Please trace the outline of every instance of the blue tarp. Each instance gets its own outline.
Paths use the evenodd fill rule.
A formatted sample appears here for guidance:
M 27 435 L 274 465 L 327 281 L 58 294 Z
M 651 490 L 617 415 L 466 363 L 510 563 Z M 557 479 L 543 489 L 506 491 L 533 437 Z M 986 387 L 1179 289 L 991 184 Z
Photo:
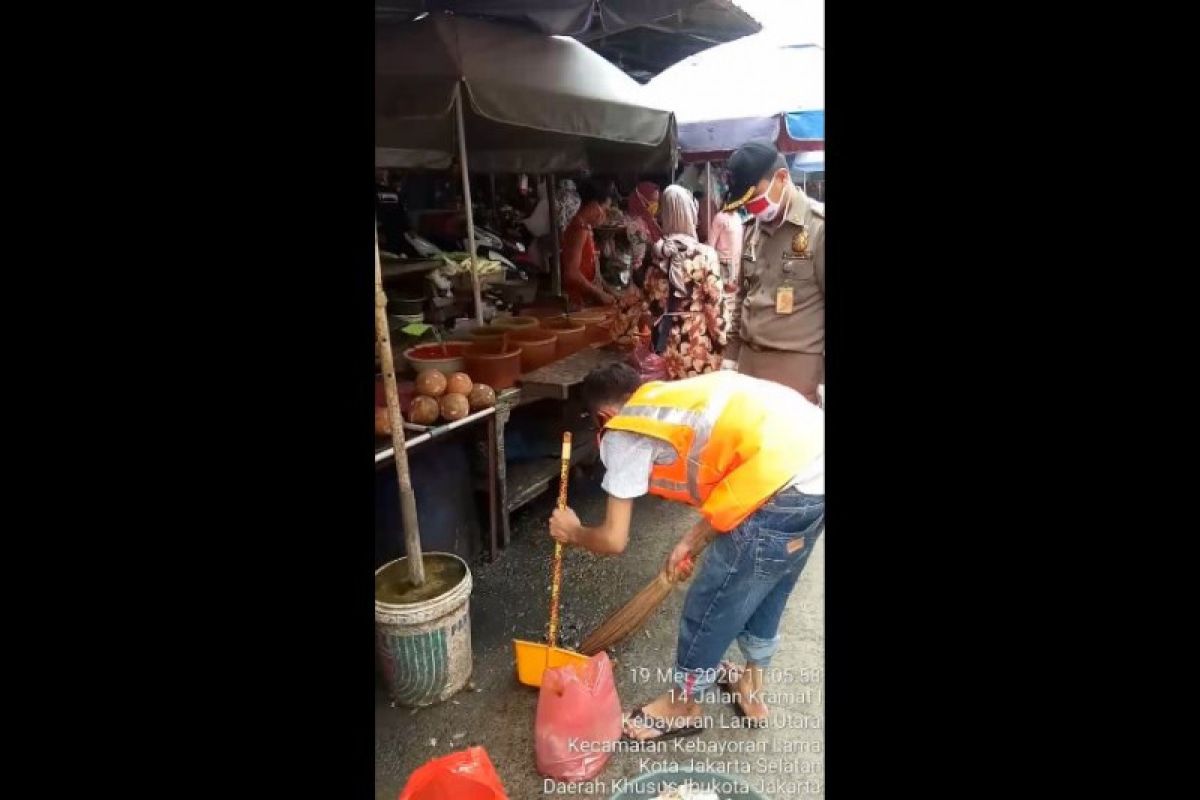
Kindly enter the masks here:
M 787 133 L 793 140 L 825 140 L 825 114 L 824 110 L 809 111 L 786 113 L 785 120 Z

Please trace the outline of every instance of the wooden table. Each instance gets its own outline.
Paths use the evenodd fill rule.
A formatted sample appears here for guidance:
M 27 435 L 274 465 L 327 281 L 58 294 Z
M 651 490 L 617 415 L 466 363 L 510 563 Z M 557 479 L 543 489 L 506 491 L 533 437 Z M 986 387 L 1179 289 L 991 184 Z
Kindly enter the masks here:
M 503 430 L 497 423 L 497 408 L 487 408 L 452 423 L 431 427 L 424 431 L 406 430 L 405 451 L 421 445 L 456 430 L 486 420 L 487 475 L 485 488 L 488 495 L 489 519 L 489 560 L 495 560 L 499 550 L 498 535 L 498 511 L 500 500 L 498 494 L 500 467 L 503 463 Z M 375 449 L 375 464 L 377 469 L 394 459 L 395 451 L 389 440 L 383 446 L 381 438 Z M 507 515 L 505 515 L 505 544 L 507 544 Z
M 588 347 L 564 358 L 521 376 L 522 392 L 521 405 L 547 398 L 561 400 L 568 399 L 571 388 L 582 383 L 587 374 L 598 367 L 624 360 L 624 354 L 608 349 L 602 345 Z
M 547 399 L 566 401 L 572 388 L 580 384 L 589 372 L 596 367 L 622 360 L 623 354 L 597 346 L 587 348 L 522 376 L 521 385 L 498 393 L 496 410 L 498 451 L 499 455 L 497 468 L 498 500 L 502 546 L 506 547 L 511 540 L 510 515 L 553 486 L 560 472 L 560 461 L 556 458 L 539 458 L 508 465 L 504 448 L 504 431 L 514 409 Z M 597 446 L 585 421 L 578 425 L 568 420 L 568 426 L 573 432 L 572 463 L 589 462 L 597 453 Z

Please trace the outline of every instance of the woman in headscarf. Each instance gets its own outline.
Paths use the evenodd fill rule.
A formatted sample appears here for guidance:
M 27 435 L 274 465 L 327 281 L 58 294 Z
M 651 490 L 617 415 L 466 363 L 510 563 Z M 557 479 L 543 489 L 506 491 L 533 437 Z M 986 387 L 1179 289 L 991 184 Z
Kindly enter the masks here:
M 696 227 L 697 205 L 690 192 L 679 186 L 671 185 L 662 194 L 662 239 L 651 248 L 658 274 L 665 277 L 668 285 L 667 311 L 656 331 L 656 344 L 662 344 L 669 379 L 678 379 L 720 370 L 729 324 L 729 316 L 721 274 L 720 262 L 714 249 L 698 241 Z
M 641 222 L 645 229 L 645 236 L 650 245 L 657 243 L 662 237 L 662 231 L 656 218 L 659 206 L 660 196 L 660 191 L 658 186 L 652 182 L 644 181 L 637 184 L 633 192 L 629 196 L 627 201 L 628 215 Z
M 613 305 L 617 299 L 604 288 L 598 277 L 599 273 L 598 253 L 592 228 L 606 221 L 611 199 L 608 188 L 597 182 L 584 182 L 580 190 L 580 208 L 564 231 L 561 251 L 563 288 L 567 294 L 573 307 L 577 309 L 587 305 Z

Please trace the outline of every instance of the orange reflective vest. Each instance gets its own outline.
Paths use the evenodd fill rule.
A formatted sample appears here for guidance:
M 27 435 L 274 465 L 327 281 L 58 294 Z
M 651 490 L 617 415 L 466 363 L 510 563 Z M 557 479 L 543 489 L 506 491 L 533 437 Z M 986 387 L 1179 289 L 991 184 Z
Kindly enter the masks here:
M 824 414 L 791 388 L 727 370 L 679 381 L 648 383 L 639 388 L 606 428 L 648 435 L 669 442 L 677 454 L 674 463 L 652 467 L 649 493 L 697 507 L 716 531 L 729 532 L 770 499 L 824 451 Z

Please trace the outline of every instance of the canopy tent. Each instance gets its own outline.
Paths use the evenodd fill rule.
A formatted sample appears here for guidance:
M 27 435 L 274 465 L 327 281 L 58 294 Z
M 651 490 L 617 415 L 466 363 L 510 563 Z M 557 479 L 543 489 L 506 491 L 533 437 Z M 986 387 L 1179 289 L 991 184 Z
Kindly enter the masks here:
M 706 50 L 664 71 L 646 85 L 649 103 L 675 109 L 680 147 L 685 162 L 724 160 L 735 148 L 752 139 L 773 139 L 783 153 L 824 149 L 824 48 L 817 45 L 786 43 L 764 32 Z
M 455 147 L 455 98 L 461 84 L 467 151 L 472 169 L 489 172 L 624 171 L 670 170 L 676 127 L 671 112 L 647 105 L 641 86 L 599 55 L 573 39 L 538 35 L 508 26 L 451 15 L 433 14 L 417 22 L 376 25 L 376 159 L 379 166 L 446 168 Z
M 671 112 L 646 106 L 640 85 L 596 53 L 573 39 L 537 35 L 508 26 L 451 15 L 433 14 L 415 22 L 376 25 L 375 88 L 376 165 L 381 166 L 445 168 L 455 154 L 461 167 L 469 249 L 474 261 L 476 249 L 468 170 L 491 172 L 622 171 L 668 170 L 674 167 L 675 123 Z M 482 324 L 482 305 L 477 273 L 471 268 L 477 320 Z M 556 291 L 561 278 L 555 271 Z
M 804 173 L 825 172 L 825 154 L 823 150 L 819 151 L 813 151 L 801 152 L 789 157 L 790 168 L 793 175 Z
M 515 22 L 547 35 L 582 36 L 608 36 L 645 25 L 664 24 L 697 6 L 705 7 L 711 16 L 713 8 L 723 10 L 749 32 L 761 28 L 749 15 L 726 0 L 522 0 L 518 3 L 511 0 L 375 0 L 375 15 L 379 20 L 409 21 L 423 13 L 449 11 L 455 14 Z

